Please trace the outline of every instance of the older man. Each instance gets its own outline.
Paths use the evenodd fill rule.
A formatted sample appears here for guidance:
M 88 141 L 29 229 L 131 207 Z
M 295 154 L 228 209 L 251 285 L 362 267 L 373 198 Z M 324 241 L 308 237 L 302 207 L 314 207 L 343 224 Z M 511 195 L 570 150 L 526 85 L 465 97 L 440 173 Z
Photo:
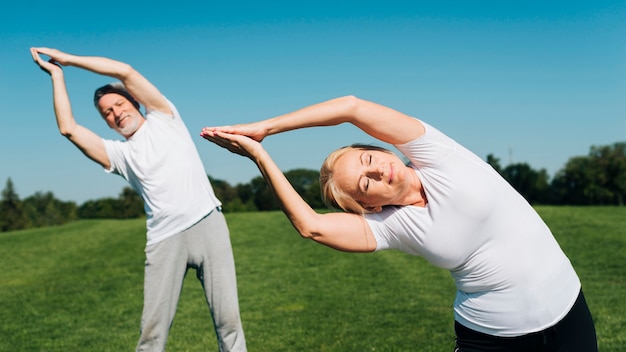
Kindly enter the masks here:
M 228 228 L 221 210 L 221 202 L 216 198 L 192 139 L 175 106 L 152 84 L 129 64 L 102 57 L 72 55 L 50 48 L 31 48 L 32 59 L 52 78 L 54 110 L 59 131 L 89 158 L 102 166 L 106 172 L 122 176 L 144 200 L 146 213 L 147 235 L 144 289 L 144 305 L 137 351 L 163 351 L 176 310 L 185 274 L 189 268 L 194 268 L 201 283 L 214 321 L 220 351 L 247 351 L 239 310 L 235 269 Z M 125 140 L 105 140 L 75 121 L 65 83 L 62 66 L 72 66 L 120 80 L 97 89 L 94 95 L 94 104 L 108 126 L 120 134 Z M 140 104 L 145 107 L 145 118 L 140 111 Z M 50 60 L 43 60 L 42 55 L 48 56 Z

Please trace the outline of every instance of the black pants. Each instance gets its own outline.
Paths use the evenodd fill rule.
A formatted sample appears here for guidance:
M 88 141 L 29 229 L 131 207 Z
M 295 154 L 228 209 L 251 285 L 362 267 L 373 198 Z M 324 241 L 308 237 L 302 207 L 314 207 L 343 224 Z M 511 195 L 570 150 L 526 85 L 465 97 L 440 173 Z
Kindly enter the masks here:
M 598 352 L 597 339 L 593 320 L 583 295 L 581 291 L 574 305 L 568 314 L 559 322 L 555 325 L 542 331 L 517 337 L 499 337 L 477 332 L 455 322 L 455 331 L 457 336 L 455 352 L 518 352 Z

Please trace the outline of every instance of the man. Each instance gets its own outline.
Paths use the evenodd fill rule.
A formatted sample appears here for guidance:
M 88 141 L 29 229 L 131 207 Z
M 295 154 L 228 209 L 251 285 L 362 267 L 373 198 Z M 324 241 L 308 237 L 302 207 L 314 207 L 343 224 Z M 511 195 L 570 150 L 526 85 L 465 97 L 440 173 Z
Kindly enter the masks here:
M 187 268 L 194 268 L 201 283 L 214 321 L 220 351 L 247 351 L 239 310 L 235 270 L 228 228 L 221 210 L 221 203 L 216 197 L 190 135 L 175 106 L 161 94 L 159 90 L 128 64 L 102 57 L 78 56 L 47 48 L 30 48 L 33 59 L 52 79 L 54 108 L 59 131 L 88 157 L 103 167 L 106 172 L 122 176 L 143 199 L 147 218 L 147 237 L 144 288 L 144 305 L 137 351 L 163 351 L 175 313 Z M 94 95 L 94 104 L 108 126 L 126 139 L 121 141 L 103 139 L 75 121 L 65 83 L 62 66 L 73 66 L 120 80 L 97 89 Z M 145 107 L 145 118 L 139 110 L 140 104 Z M 42 59 L 42 55 L 49 56 L 49 61 Z

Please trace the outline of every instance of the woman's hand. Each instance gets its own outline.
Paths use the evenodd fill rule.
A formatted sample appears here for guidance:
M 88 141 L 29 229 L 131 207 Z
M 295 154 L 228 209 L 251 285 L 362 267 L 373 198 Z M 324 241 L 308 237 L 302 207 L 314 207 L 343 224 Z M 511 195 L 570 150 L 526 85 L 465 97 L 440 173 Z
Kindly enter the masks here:
M 256 123 L 243 124 L 239 124 L 231 126 L 227 126 L 207 127 L 203 128 L 201 135 L 204 137 L 205 134 L 209 135 L 211 133 L 219 132 L 236 135 L 241 135 L 246 136 L 260 143 L 268 134 L 267 129 L 264 128 L 261 122 L 254 122 Z
M 204 128 L 201 133 L 202 137 L 232 152 L 246 157 L 254 161 L 255 161 L 259 153 L 258 152 L 263 150 L 263 148 L 259 142 L 247 136 L 238 134 L 223 132 L 217 128 Z

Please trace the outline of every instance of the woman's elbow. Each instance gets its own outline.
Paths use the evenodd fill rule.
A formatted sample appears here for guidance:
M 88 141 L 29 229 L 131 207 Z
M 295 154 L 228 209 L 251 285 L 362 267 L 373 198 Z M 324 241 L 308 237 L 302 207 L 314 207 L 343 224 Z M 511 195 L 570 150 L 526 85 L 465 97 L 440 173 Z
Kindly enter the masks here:
M 313 239 L 316 237 L 320 235 L 320 234 L 313 230 L 312 228 L 301 223 L 293 223 L 293 225 L 296 230 L 302 239 Z
M 289 219 L 292 225 L 298 233 L 303 239 L 315 239 L 321 236 L 323 232 L 321 226 L 324 222 L 323 215 L 317 213 L 311 209 L 309 209 L 309 212 L 301 213 L 297 216 L 288 216 Z
M 342 109 L 346 117 L 348 117 L 349 121 L 353 121 L 360 113 L 364 109 L 368 108 L 365 100 L 361 99 L 354 95 L 347 95 L 339 98 L 342 104 L 343 104 Z
M 316 236 L 312 233 L 308 231 L 301 229 L 300 229 L 296 227 L 296 229 L 298 233 L 302 239 L 313 239 L 313 237 Z
M 340 97 L 339 100 L 343 103 L 345 107 L 344 108 L 350 111 L 355 111 L 361 103 L 361 99 L 360 99 L 354 95 L 345 95 L 347 96 Z

